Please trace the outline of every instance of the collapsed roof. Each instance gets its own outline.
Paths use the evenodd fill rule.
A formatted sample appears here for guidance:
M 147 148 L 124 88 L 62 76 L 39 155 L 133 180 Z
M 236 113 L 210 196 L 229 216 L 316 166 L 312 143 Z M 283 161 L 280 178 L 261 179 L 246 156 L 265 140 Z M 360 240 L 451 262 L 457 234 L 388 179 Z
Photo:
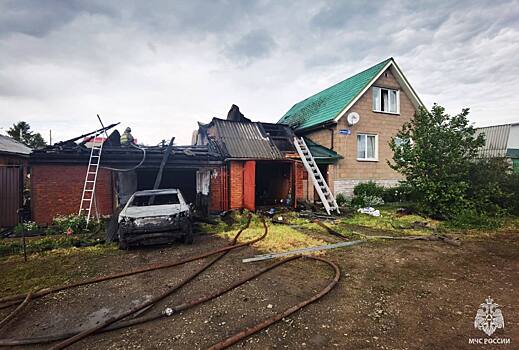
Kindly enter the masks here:
M 296 152 L 293 142 L 295 136 L 292 130 L 286 125 L 257 122 L 226 120 L 214 118 L 209 124 L 203 124 L 199 123 L 199 131 L 195 143 L 201 145 L 213 142 L 218 146 L 224 158 L 243 159 L 267 159 L 271 160 L 280 159 L 285 159 L 288 154 L 293 154 Z
M 135 168 L 158 168 L 167 149 L 167 145 L 151 146 L 139 146 L 121 147 L 119 140 L 119 133 L 116 129 L 104 141 L 101 160 L 101 166 L 106 166 L 124 170 Z M 87 145 L 89 139 L 88 134 L 81 143 L 77 143 L 70 140 L 63 142 L 37 150 L 34 150 L 30 158 L 30 164 L 88 164 L 91 150 Z M 204 145 L 173 146 L 167 161 L 165 168 L 178 167 L 189 169 L 194 169 L 206 166 L 218 165 L 222 163 L 222 157 L 216 146 L 212 142 Z

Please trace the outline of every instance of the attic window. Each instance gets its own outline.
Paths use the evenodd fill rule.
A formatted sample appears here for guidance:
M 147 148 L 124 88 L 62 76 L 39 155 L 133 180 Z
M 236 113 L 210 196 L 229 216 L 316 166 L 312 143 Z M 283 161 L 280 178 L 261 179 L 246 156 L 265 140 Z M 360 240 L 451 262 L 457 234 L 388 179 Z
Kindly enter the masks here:
M 399 90 L 387 89 L 388 88 L 373 87 L 373 98 L 372 103 L 373 111 L 394 114 L 400 114 L 399 95 Z

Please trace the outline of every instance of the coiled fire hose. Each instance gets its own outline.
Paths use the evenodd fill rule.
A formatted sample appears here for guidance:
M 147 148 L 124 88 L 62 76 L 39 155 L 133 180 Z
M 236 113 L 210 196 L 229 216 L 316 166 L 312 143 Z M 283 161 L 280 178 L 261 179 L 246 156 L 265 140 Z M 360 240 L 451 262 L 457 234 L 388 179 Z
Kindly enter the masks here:
M 177 285 L 150 300 L 119 315 L 115 316 L 92 328 L 85 330 L 77 330 L 59 334 L 19 339 L 0 339 L 0 346 L 7 346 L 41 344 L 65 339 L 64 341 L 55 345 L 50 349 L 62 349 L 82 339 L 91 334 L 104 332 L 144 323 L 168 316 L 188 309 L 218 297 L 258 277 L 264 273 L 296 259 L 302 258 L 302 256 L 295 256 L 272 264 L 236 282 L 230 286 L 190 302 L 177 305 L 166 309 L 167 311 L 159 314 L 144 316 L 137 318 L 122 320 L 128 316 L 147 310 L 156 303 L 177 291 L 219 260 L 225 256 L 230 250 L 254 243 L 264 238 L 268 232 L 268 227 L 263 219 L 265 230 L 263 235 L 247 243 L 236 244 L 238 237 L 250 224 L 250 215 L 247 224 L 237 234 L 233 240 L 233 244 L 196 257 L 190 258 L 174 263 L 155 266 L 155 269 L 170 267 L 178 265 L 222 252 L 223 253 L 213 259 Z M 337 283 L 340 277 L 340 271 L 337 265 L 323 258 L 317 257 L 305 257 L 318 261 L 323 262 L 331 266 L 335 273 L 333 280 L 317 294 L 251 327 L 247 327 L 241 331 L 210 347 L 210 349 L 224 349 L 286 317 L 327 294 Z M 100 280 L 114 279 L 137 273 L 154 270 L 149 267 L 127 273 L 102 277 Z M 51 289 L 46 295 L 54 291 L 71 288 L 75 286 L 89 284 L 85 282 Z M 25 296 L 24 302 L 32 297 Z

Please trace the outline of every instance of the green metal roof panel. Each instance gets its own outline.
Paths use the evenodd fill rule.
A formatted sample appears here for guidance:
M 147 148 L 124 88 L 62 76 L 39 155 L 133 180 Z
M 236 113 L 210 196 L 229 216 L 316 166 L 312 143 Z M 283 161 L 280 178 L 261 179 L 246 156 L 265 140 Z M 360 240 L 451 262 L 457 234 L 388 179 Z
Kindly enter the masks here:
M 374 77 L 376 77 L 392 58 L 390 58 L 375 65 L 370 68 L 336 84 L 294 105 L 277 123 L 289 124 L 293 129 L 303 129 L 322 124 L 332 120 L 350 103 L 355 99 Z
M 506 156 L 515 159 L 519 159 L 519 149 L 509 148 L 507 150 Z
M 319 164 L 328 164 L 336 162 L 338 160 L 344 158 L 340 154 L 328 148 L 318 144 L 305 137 L 304 139 L 311 153 L 315 160 Z

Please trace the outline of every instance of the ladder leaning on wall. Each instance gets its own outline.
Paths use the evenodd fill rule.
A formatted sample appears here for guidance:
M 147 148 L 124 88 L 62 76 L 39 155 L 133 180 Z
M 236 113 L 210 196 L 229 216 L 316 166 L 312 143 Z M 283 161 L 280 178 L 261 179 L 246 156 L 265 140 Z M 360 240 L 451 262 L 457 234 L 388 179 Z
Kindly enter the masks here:
M 333 210 L 340 213 L 336 200 L 320 171 L 310 151 L 303 138 L 294 137 L 294 144 L 299 155 L 303 163 L 322 202 L 329 216 Z
M 86 173 L 83 191 L 78 215 L 85 215 L 86 217 L 87 224 L 89 223 L 91 216 L 92 205 L 94 205 L 97 212 L 97 205 L 94 203 L 95 199 L 95 191 L 101 156 L 104 141 L 99 137 L 103 131 L 99 131 L 94 134 L 91 145 L 91 149 L 88 167 Z

